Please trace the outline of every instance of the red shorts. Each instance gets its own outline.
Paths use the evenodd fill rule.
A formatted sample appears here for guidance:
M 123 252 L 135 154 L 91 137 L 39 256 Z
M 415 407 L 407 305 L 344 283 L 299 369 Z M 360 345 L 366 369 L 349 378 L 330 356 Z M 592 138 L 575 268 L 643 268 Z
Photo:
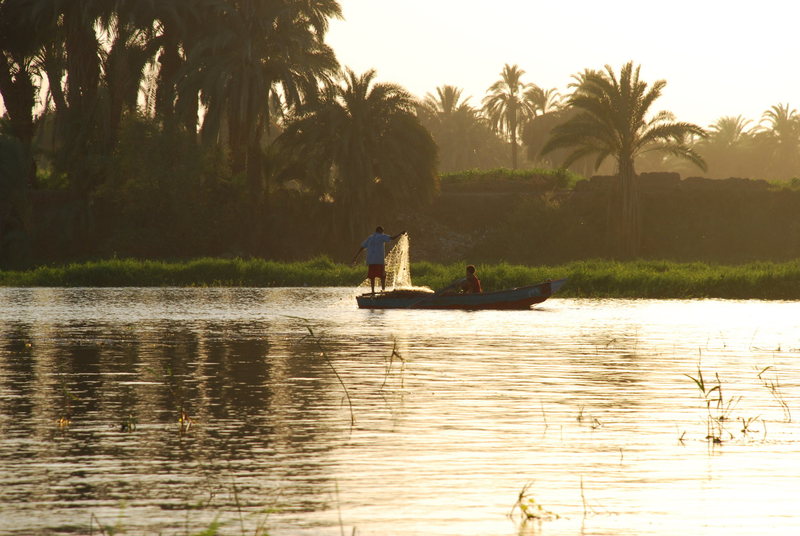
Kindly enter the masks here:
M 385 264 L 368 264 L 368 273 L 367 278 L 381 278 L 385 277 Z

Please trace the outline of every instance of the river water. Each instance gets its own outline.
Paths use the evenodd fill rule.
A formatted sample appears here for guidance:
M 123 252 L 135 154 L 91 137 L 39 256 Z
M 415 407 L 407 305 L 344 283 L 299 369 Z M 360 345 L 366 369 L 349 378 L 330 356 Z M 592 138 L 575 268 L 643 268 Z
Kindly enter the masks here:
M 551 299 L 527 312 L 363 311 L 355 308 L 355 289 L 330 288 L 274 289 L 4 289 L 0 289 L 0 534 L 194 534 L 218 524 L 218 534 L 323 535 L 473 535 L 477 536 L 653 534 L 736 535 L 800 533 L 800 425 L 800 303 L 704 300 L 652 301 Z M 524 520 L 515 504 L 521 496 L 533 518 Z

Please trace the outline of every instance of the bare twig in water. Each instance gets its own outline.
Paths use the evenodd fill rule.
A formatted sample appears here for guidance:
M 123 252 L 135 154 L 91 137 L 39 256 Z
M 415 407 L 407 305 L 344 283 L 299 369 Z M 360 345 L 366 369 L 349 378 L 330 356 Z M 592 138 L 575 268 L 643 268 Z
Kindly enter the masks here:
M 391 371 L 392 366 L 395 356 L 401 361 L 401 373 L 404 368 L 405 360 L 402 356 L 397 350 L 397 341 L 395 338 L 393 346 L 392 352 L 389 358 L 384 379 L 383 383 L 380 389 L 382 390 L 385 386 L 389 375 Z
M 340 536 L 344 536 L 344 528 L 341 511 L 341 505 L 339 497 L 339 491 L 338 480 L 335 480 L 335 489 L 336 495 L 337 511 L 340 530 Z
M 95 514 L 91 512 L 90 517 L 90 536 L 94 535 L 93 529 L 94 525 L 94 521 L 96 521 L 101 535 L 105 536 L 106 532 L 102 524 Z
M 232 479 L 231 484 L 233 493 L 234 501 L 237 509 L 242 535 L 245 531 L 244 522 L 244 518 L 242 509 L 238 494 L 238 489 L 236 485 L 235 480 Z
M 583 508 L 583 517 L 585 518 L 589 512 L 590 513 L 596 515 L 598 514 L 598 510 L 597 510 L 588 502 L 586 498 L 583 477 L 582 475 L 580 478 L 580 489 Z
M 580 488 L 583 507 L 583 516 L 586 517 L 587 513 L 587 505 L 584 490 L 584 485 L 583 478 L 581 475 L 580 480 Z
M 316 336 L 310 326 L 306 326 L 307 329 L 312 339 L 315 343 L 320 352 L 320 354 L 333 372 L 343 389 L 348 403 L 351 417 L 351 425 L 355 426 L 355 420 L 353 407 L 349 392 L 344 382 L 339 374 L 322 346 L 320 338 Z
M 757 433 L 758 431 L 751 428 L 751 425 L 758 421 L 760 419 L 760 415 L 756 417 L 747 417 L 749 418 L 741 417 L 739 418 L 742 424 L 741 433 L 745 436 L 750 433 Z
M 89 531 L 90 536 L 94 535 L 94 522 L 96 522 L 99 530 L 100 530 L 100 535 L 105 536 L 112 536 L 117 533 L 121 532 L 121 524 L 119 518 L 115 525 L 103 525 L 99 518 L 92 512 L 90 515 L 90 533 Z M 122 515 L 120 512 L 120 516 Z
M 543 402 L 540 400 L 541 411 L 542 413 L 544 424 L 544 429 L 546 432 L 548 428 L 548 424 L 545 411 L 544 409 Z
M 780 406 L 784 414 L 784 421 L 788 423 L 792 421 L 791 412 L 782 392 L 777 374 L 776 372 L 772 379 L 765 378 L 764 374 L 773 367 L 767 366 L 758 372 L 757 376 L 762 385 L 767 389 Z

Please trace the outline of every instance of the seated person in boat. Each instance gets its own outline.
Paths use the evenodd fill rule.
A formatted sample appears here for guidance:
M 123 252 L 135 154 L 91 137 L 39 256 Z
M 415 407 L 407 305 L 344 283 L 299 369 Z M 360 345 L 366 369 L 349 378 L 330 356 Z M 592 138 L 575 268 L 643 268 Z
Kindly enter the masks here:
M 466 268 L 466 277 L 459 279 L 444 289 L 439 292 L 439 294 L 444 296 L 460 294 L 477 293 L 482 293 L 482 289 L 480 281 L 475 274 L 475 269 L 474 265 L 468 265 Z
M 475 265 L 468 265 L 466 268 L 466 276 L 463 281 L 461 285 L 461 289 L 463 293 L 482 293 L 481 283 L 475 273 Z

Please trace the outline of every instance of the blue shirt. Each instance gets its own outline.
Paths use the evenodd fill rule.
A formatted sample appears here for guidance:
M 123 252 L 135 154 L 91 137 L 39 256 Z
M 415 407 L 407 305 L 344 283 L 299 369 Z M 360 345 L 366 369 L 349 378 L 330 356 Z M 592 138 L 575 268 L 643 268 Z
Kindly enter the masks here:
M 392 237 L 386 234 L 376 232 L 368 237 L 362 244 L 362 247 L 366 249 L 366 264 L 384 264 L 385 251 L 384 244 L 391 241 Z

